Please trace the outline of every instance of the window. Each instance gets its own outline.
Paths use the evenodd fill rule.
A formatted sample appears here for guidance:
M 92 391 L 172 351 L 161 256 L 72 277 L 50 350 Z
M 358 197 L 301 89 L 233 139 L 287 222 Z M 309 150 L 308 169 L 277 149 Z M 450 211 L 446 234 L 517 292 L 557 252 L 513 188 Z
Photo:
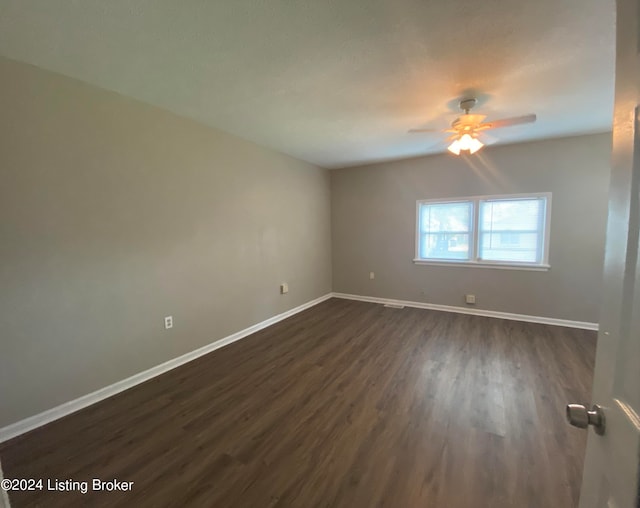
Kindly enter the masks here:
M 468 260 L 470 252 L 469 248 L 470 238 L 472 231 L 472 202 L 449 202 L 425 204 L 421 210 L 420 251 L 420 258 L 427 259 L 450 260 Z
M 502 268 L 548 269 L 548 246 L 551 193 L 533 195 L 483 196 L 455 199 L 417 201 L 417 220 L 416 263 L 433 264 L 456 264 Z

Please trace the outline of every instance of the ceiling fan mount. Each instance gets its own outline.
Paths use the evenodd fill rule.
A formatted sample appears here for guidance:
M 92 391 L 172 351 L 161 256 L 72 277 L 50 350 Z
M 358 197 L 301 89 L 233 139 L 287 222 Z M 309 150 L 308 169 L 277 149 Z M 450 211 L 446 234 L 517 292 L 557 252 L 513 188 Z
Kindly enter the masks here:
M 464 111 L 466 115 L 470 113 L 469 112 L 477 103 L 477 99 L 473 98 L 469 98 L 465 99 L 462 99 L 459 104 L 460 109 Z

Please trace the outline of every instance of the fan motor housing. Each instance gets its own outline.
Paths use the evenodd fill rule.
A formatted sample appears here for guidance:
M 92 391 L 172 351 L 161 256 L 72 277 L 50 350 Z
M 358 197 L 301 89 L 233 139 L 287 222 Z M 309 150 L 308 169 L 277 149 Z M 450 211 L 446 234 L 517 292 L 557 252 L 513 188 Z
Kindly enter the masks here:
M 469 114 L 465 114 L 453 121 L 452 128 L 456 130 L 466 131 L 470 131 L 479 126 L 479 125 L 486 117 L 485 115 Z

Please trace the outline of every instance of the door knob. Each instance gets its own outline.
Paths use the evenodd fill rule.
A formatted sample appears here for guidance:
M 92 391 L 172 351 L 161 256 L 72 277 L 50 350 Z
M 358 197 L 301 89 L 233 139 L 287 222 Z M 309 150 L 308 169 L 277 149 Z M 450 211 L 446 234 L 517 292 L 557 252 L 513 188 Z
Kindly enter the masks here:
M 590 411 L 585 405 L 579 404 L 570 404 L 566 406 L 566 414 L 568 422 L 572 425 L 579 428 L 586 428 L 591 424 L 594 428 L 595 432 L 600 435 L 604 435 L 606 426 L 604 412 L 599 405 L 594 405 Z

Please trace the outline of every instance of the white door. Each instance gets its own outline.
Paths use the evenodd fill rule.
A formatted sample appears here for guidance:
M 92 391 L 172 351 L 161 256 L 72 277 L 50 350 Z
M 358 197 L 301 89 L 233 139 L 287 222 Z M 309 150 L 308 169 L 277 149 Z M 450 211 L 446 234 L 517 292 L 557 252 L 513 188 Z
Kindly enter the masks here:
M 616 86 L 610 192 L 604 274 L 604 289 L 598 341 L 592 403 L 602 406 L 605 419 L 605 435 L 589 432 L 580 502 L 580 508 L 640 508 L 639 490 L 640 454 L 640 259 L 639 251 L 640 205 L 640 0 L 617 0 Z

